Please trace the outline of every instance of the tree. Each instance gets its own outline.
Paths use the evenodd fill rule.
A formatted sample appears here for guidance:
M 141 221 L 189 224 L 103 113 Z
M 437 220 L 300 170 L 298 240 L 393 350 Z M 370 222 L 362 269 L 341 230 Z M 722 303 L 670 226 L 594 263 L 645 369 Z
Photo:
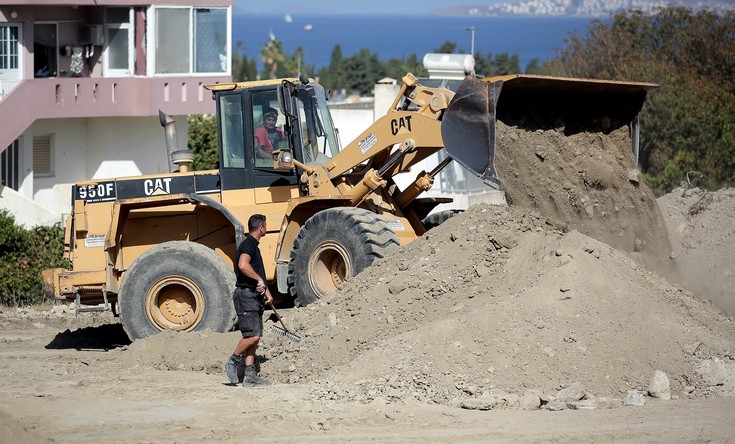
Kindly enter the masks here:
M 385 76 L 386 72 L 379 59 L 377 53 L 373 54 L 366 48 L 361 50 L 356 54 L 345 59 L 343 64 L 347 85 L 348 91 L 363 94 L 370 94 L 372 91 L 377 80 Z
M 273 79 L 278 78 L 279 63 L 285 62 L 286 58 L 283 49 L 283 43 L 275 37 L 275 35 L 271 34 L 268 40 L 261 49 L 260 58 L 263 62 L 265 66 L 265 77 Z
M 457 43 L 453 41 L 445 41 L 441 46 L 434 51 L 435 53 L 452 54 L 456 52 L 457 52 Z
M 527 65 L 525 71 L 526 74 L 543 74 L 544 72 L 542 65 L 539 65 L 539 59 L 537 58 L 533 58 Z
M 650 94 L 641 114 L 641 141 L 640 166 L 653 190 L 660 193 L 669 191 L 685 179 L 687 172 L 694 170 L 704 174 L 701 184 L 710 189 L 735 185 L 735 14 L 730 12 L 719 15 L 710 11 L 693 12 L 679 7 L 662 9 L 650 17 L 639 11 L 627 11 L 614 15 L 610 24 L 597 21 L 592 23 L 584 36 L 575 35 L 567 39 L 566 46 L 554 62 L 547 65 L 553 74 L 595 78 L 653 82 L 661 86 Z
M 192 166 L 194 170 L 202 170 L 215 169 L 219 167 L 218 143 L 218 132 L 216 119 L 214 115 L 191 115 L 188 119 L 189 134 L 188 143 L 188 149 L 194 153 L 194 161 Z
M 348 87 L 343 66 L 344 60 L 342 54 L 341 45 L 337 44 L 333 48 L 328 68 L 320 69 L 320 78 L 322 83 L 326 88 L 334 90 L 342 89 Z
M 521 71 L 519 62 L 519 58 L 517 54 L 510 55 L 506 52 L 501 52 L 503 53 L 496 54 L 492 64 L 493 70 L 493 75 L 502 75 L 520 73 Z
M 487 53 L 487 55 L 478 52 L 475 56 L 475 70 L 478 75 L 487 76 L 495 76 L 500 75 L 521 73 L 519 58 L 517 54 L 509 55 L 507 52 L 499 53 L 493 57 L 491 53 Z
M 257 76 L 257 69 L 255 60 L 249 60 L 247 56 L 244 55 L 245 48 L 242 41 L 238 41 L 235 46 L 235 51 L 233 51 L 232 60 L 232 73 L 233 81 L 238 82 L 252 80 L 256 80 Z

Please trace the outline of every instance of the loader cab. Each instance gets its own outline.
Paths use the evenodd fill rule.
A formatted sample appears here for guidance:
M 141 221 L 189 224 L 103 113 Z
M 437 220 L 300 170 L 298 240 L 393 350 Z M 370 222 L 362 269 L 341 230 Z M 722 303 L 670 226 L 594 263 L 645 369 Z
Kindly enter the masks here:
M 219 137 L 220 172 L 222 189 L 226 190 L 282 186 L 297 186 L 300 172 L 296 169 L 286 170 L 274 170 L 272 151 L 283 149 L 291 150 L 295 158 L 306 164 L 319 163 L 324 164 L 339 151 L 336 134 L 327 105 L 326 93 L 319 85 L 283 81 L 264 85 L 215 91 Z

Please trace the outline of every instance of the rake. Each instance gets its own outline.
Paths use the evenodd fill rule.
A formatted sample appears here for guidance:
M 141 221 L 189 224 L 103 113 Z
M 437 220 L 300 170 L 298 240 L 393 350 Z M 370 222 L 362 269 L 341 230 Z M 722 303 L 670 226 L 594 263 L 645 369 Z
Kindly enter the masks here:
M 282 328 L 275 325 L 271 325 L 271 331 L 275 333 L 285 337 L 295 342 L 299 342 L 302 338 L 289 330 L 288 329 L 283 322 L 280 316 L 271 302 L 270 306 L 276 317 L 280 323 Z

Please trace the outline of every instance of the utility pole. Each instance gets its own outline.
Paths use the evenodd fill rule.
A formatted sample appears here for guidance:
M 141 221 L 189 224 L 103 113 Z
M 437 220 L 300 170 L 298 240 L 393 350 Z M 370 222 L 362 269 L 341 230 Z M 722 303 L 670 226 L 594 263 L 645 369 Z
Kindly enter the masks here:
M 471 32 L 471 54 L 474 58 L 474 51 L 475 31 L 475 27 L 473 26 L 469 27 L 467 27 L 466 30 Z

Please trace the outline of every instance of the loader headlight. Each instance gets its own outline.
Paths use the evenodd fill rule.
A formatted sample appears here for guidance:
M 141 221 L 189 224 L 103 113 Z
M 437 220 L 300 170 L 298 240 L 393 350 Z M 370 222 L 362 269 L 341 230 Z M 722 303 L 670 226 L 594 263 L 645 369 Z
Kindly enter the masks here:
M 292 154 L 290 150 L 278 150 L 273 152 L 274 160 L 274 169 L 289 169 L 293 168 L 293 158 Z

